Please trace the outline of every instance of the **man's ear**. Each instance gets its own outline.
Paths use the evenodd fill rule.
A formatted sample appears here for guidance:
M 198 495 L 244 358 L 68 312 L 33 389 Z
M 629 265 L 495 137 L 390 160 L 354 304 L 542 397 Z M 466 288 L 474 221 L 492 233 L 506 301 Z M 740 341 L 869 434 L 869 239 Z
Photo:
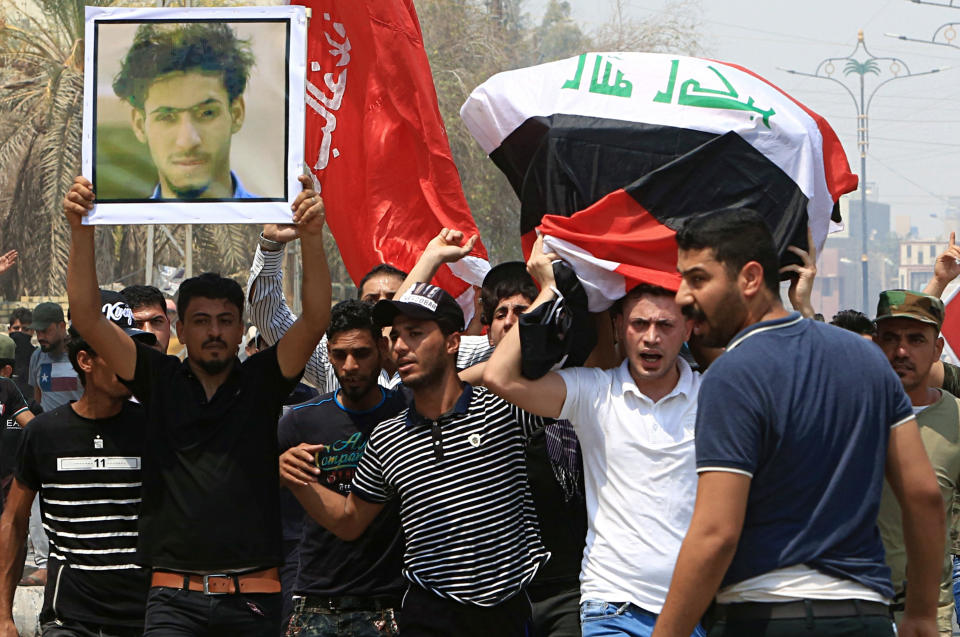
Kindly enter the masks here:
M 138 140 L 140 142 L 145 144 L 147 140 L 145 132 L 145 114 L 144 110 L 135 107 L 131 109 L 131 124 L 134 134 Z
M 447 354 L 455 354 L 458 352 L 460 344 L 460 332 L 454 332 L 446 337 L 446 348 Z
M 758 262 L 754 261 L 750 261 L 742 267 L 738 277 L 738 281 L 742 294 L 747 298 L 752 298 L 762 291 L 765 287 L 763 266 Z
M 77 353 L 77 362 L 79 367 L 83 370 L 85 374 L 89 374 L 92 372 L 93 364 L 92 365 L 93 356 L 87 350 L 82 350 Z
M 944 338 L 940 335 L 935 342 L 935 348 L 936 360 L 939 360 L 943 350 L 944 344 Z
M 0 376 L 8 378 L 12 377 L 13 371 L 13 367 L 8 364 L 0 368 Z
M 231 133 L 235 134 L 241 129 L 245 115 L 245 103 L 242 96 L 238 96 L 231 103 L 229 108 L 232 122 L 231 127 Z

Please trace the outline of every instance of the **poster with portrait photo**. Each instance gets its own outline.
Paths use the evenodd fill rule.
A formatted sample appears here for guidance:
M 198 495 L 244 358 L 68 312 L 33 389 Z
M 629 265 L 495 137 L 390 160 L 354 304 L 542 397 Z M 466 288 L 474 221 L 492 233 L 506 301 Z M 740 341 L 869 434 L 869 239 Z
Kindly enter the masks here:
M 292 218 L 291 204 L 302 188 L 296 178 L 302 173 L 304 141 L 304 91 L 307 21 L 303 6 L 222 8 L 140 8 L 86 7 L 82 174 L 93 183 L 97 202 L 87 224 L 290 223 Z

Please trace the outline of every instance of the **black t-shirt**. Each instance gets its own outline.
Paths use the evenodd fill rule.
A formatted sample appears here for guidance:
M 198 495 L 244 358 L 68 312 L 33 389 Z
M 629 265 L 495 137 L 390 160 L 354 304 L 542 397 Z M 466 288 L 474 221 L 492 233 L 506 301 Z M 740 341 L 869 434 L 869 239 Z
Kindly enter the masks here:
M 118 414 L 110 418 L 91 420 L 77 415 L 70 404 L 40 415 L 24 428 L 18 455 L 16 480 L 39 495 L 42 520 L 50 540 L 47 584 L 41 616 L 42 622 L 65 619 L 101 624 L 142 627 L 149 584 L 147 571 L 136 564 L 137 525 L 141 480 L 141 455 L 144 448 L 144 409 L 139 405 L 127 402 Z
M 295 594 L 325 596 L 381 596 L 401 594 L 406 585 L 401 574 L 404 548 L 403 535 L 399 518 L 399 500 L 389 501 L 361 537 L 351 542 L 343 541 L 319 525 L 309 516 L 305 516 L 300 547 L 300 565 L 294 590 Z M 322 484 L 345 496 L 350 493 L 353 476 L 371 432 L 378 423 L 399 413 L 406 405 L 400 392 L 382 390 L 383 398 L 375 408 L 362 412 L 351 411 L 342 406 L 334 393 L 328 393 L 313 401 L 292 408 L 279 422 L 279 440 L 281 452 L 303 443 L 326 445 L 326 450 L 318 454 L 318 463 L 323 472 L 318 478 Z
M 279 367 L 275 346 L 247 358 L 242 364 L 238 360 L 226 381 L 209 401 L 199 380 L 193 375 L 188 363 L 138 343 L 135 379 L 126 383 L 147 410 L 146 451 L 143 464 L 143 500 L 140 519 L 139 560 L 150 567 L 180 571 L 221 571 L 272 567 L 282 564 L 280 530 L 277 425 L 283 401 L 299 380 L 284 378 Z
M 22 430 L 16 421 L 16 415 L 28 409 L 21 392 L 14 381 L 5 377 L 0 377 L 0 421 L 4 425 L 0 435 L 0 478 L 5 477 L 13 473 Z
M 302 523 L 306 514 L 296 497 L 287 489 L 280 489 L 281 528 L 283 543 L 299 542 L 302 532 Z M 316 389 L 301 382 L 284 401 L 283 414 L 288 413 L 291 407 L 312 400 L 320 395 Z

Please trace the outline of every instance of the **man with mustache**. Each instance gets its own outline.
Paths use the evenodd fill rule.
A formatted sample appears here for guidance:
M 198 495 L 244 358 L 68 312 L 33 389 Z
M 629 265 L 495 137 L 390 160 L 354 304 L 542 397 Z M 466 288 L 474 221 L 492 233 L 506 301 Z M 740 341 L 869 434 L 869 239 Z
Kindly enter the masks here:
M 305 188 L 291 205 L 303 248 L 302 316 L 276 345 L 240 363 L 236 356 L 243 334 L 244 290 L 234 281 L 209 272 L 186 280 L 179 286 L 177 333 L 188 351 L 185 362 L 134 342 L 99 312 L 94 247 L 94 227 L 81 223 L 95 203 L 91 182 L 78 176 L 63 202 L 72 235 L 67 287 L 74 327 L 141 402 L 146 410 L 142 497 L 137 552 L 138 560 L 152 570 L 143 635 L 224 635 L 276 637 L 282 605 L 278 566 L 282 563 L 277 448 L 277 423 L 283 402 L 299 380 L 308 357 L 328 326 L 331 293 L 323 242 L 324 203 L 309 187 L 309 177 L 300 178 Z
M 765 219 L 750 209 L 727 209 L 692 218 L 677 231 L 678 267 L 682 279 L 676 302 L 693 310 L 694 331 L 707 346 L 727 347 L 704 376 L 700 392 L 696 428 L 697 495 L 692 520 L 680 551 L 663 611 L 654 630 L 654 637 L 685 637 L 716 597 L 707 622 L 710 637 L 741 635 L 894 635 L 888 605 L 893 593 L 876 524 L 884 474 L 903 509 L 902 520 L 911 576 L 899 635 L 936 635 L 936 612 L 945 533 L 943 503 L 906 394 L 879 348 L 853 333 L 787 312 L 780 301 L 779 256 Z
M 237 175 L 230 168 L 231 139 L 242 127 L 245 115 L 244 91 L 254 59 L 248 42 L 240 41 L 228 24 L 213 22 L 194 22 L 177 24 L 145 23 L 137 29 L 134 40 L 113 83 L 115 95 L 132 105 L 131 124 L 136 138 L 147 146 L 158 174 L 158 182 L 151 195 L 150 199 L 240 199 L 257 197 L 245 190 Z
M 960 484 L 960 400 L 945 390 L 930 387 L 930 374 L 933 363 L 939 359 L 945 341 L 939 334 L 945 313 L 942 301 L 934 296 L 907 290 L 889 290 L 881 293 L 877 309 L 875 340 L 884 352 L 911 400 L 922 440 L 937 477 L 948 522 L 953 523 L 952 505 Z M 909 565 L 906 558 L 900 508 L 889 486 L 885 483 L 878 522 L 896 596 L 894 607 L 902 611 L 902 600 L 909 585 Z M 952 634 L 954 603 L 952 596 L 952 561 L 949 552 L 945 552 L 938 617 L 940 634 Z
M 386 339 L 373 321 L 371 305 L 358 300 L 346 300 L 334 306 L 327 334 L 327 351 L 341 388 L 293 408 L 279 422 L 280 462 L 280 479 L 298 498 L 310 500 L 311 484 L 344 495 L 350 494 L 353 477 L 373 428 L 380 422 L 396 415 L 406 406 L 401 393 L 378 385 L 383 358 L 389 354 Z M 405 586 L 401 573 L 404 544 L 397 502 L 389 503 L 356 541 L 344 541 L 307 516 L 299 549 L 299 566 L 294 587 L 294 612 L 287 631 L 288 637 L 339 637 L 346 625 L 353 637 L 396 634 L 396 615 Z
M 619 634 L 650 635 L 665 598 L 676 556 L 693 510 L 696 480 L 694 461 L 694 424 L 700 377 L 678 354 L 690 334 L 691 322 L 683 316 L 671 290 L 644 284 L 628 292 L 615 311 L 616 332 L 626 358 L 619 367 L 609 370 L 582 367 L 562 369 L 532 381 L 521 374 L 522 351 L 519 329 L 508 330 L 487 363 L 482 380 L 491 391 L 524 410 L 544 417 L 566 419 L 571 422 L 582 447 L 588 528 L 580 575 L 580 622 L 584 637 Z M 542 239 L 536 240 L 527 267 L 541 287 L 529 310 L 554 301 L 557 295 L 552 262 L 558 255 L 543 253 Z M 685 634 L 703 635 L 701 628 L 692 626 Z

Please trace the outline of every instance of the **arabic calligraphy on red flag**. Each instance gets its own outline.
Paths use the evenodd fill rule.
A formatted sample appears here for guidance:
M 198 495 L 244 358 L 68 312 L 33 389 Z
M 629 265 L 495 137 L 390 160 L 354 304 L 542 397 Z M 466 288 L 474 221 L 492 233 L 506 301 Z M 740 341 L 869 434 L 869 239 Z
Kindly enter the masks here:
M 329 226 L 339 246 L 347 270 L 355 283 L 374 266 L 386 262 L 407 271 L 413 266 L 428 242 L 444 227 L 456 228 L 469 237 L 478 231 L 467 204 L 445 132 L 418 21 L 412 0 L 377 2 L 373 0 L 302 0 L 295 2 L 313 9 L 308 32 L 305 159 L 321 186 Z M 479 285 L 489 267 L 485 247 L 478 241 L 470 256 L 450 268 L 442 268 L 435 281 L 471 310 L 472 284 Z

